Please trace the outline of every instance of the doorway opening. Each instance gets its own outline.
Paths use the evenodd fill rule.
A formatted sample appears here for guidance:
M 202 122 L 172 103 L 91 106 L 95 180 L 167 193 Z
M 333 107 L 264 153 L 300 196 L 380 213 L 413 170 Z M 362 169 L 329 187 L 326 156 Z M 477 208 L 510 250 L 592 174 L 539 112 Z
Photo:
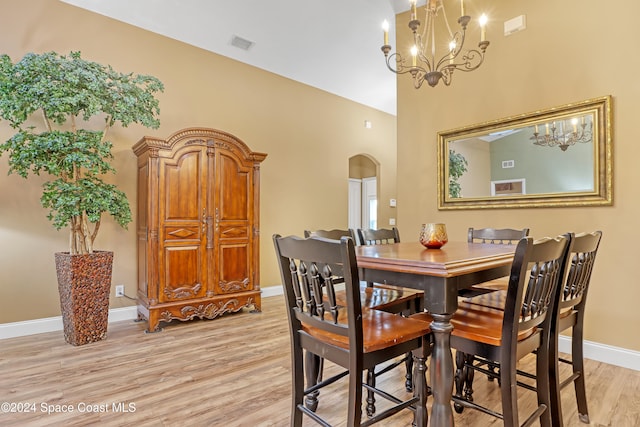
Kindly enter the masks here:
M 378 173 L 379 165 L 374 159 L 367 155 L 361 154 L 349 158 L 349 193 L 348 220 L 349 228 L 355 229 L 360 228 L 378 228 L 378 217 L 377 212 L 378 202 L 377 198 L 378 190 Z

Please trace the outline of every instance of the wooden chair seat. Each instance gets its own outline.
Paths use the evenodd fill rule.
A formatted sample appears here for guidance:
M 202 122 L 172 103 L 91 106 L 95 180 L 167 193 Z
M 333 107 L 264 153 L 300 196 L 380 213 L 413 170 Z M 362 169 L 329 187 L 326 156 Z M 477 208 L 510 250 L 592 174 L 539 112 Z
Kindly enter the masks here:
M 454 328 L 451 335 L 495 346 L 501 346 L 503 342 L 502 331 L 504 316 L 504 311 L 487 307 L 477 306 L 472 304 L 460 303 L 458 308 L 451 321 Z M 517 337 L 518 341 L 524 340 L 535 333 L 536 327 L 520 330 Z M 425 322 L 431 323 L 432 319 L 429 313 L 418 313 L 411 316 L 411 319 L 416 319 Z
M 412 340 L 430 334 L 430 324 L 416 319 L 408 318 L 383 311 L 372 309 L 362 310 L 363 349 L 363 353 L 369 353 Z M 326 343 L 349 350 L 349 337 L 328 332 L 303 323 L 302 328 L 305 332 Z M 338 319 L 338 324 L 348 324 L 347 311 L 341 309 Z M 324 317 L 329 318 L 330 314 L 326 313 Z
M 480 307 L 490 309 L 503 311 L 505 306 L 507 294 L 507 289 L 503 290 L 500 290 L 470 298 L 465 299 L 459 303 L 459 307 L 473 306 L 477 309 Z M 575 315 L 576 311 L 571 308 L 561 308 L 558 315 L 561 322 L 563 318 L 568 318 L 571 314 Z

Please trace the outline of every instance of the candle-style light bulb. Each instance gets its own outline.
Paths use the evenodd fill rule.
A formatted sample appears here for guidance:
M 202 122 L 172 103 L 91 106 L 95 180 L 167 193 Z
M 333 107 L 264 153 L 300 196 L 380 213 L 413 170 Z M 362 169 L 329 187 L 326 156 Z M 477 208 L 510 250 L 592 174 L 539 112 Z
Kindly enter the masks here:
M 461 16 L 465 16 L 465 13 L 464 0 L 462 0 L 460 1 L 461 9 Z
M 389 26 L 389 22 L 385 19 L 382 24 L 382 28 L 384 33 L 384 44 L 385 46 L 389 44 L 388 38 Z
M 482 42 L 486 40 L 486 25 L 488 21 L 488 18 L 486 14 L 482 14 L 479 19 L 479 23 L 481 28 L 481 37 L 480 41 Z
M 412 66 L 415 67 L 416 67 L 417 63 L 417 56 L 418 50 L 416 46 L 414 44 L 411 49 L 410 51 L 412 56 Z

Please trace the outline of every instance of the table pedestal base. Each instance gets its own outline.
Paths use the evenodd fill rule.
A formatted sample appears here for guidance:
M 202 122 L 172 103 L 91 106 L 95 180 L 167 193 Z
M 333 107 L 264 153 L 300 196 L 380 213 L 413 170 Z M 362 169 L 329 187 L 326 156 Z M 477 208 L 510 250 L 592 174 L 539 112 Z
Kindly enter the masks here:
M 452 315 L 448 315 L 432 314 L 433 320 L 431 324 L 431 329 L 434 336 L 434 345 L 431 357 L 431 372 L 430 377 L 433 396 L 433 401 L 430 419 L 430 427 L 450 427 L 454 425 L 453 416 L 453 412 L 451 406 L 451 399 L 453 388 L 453 361 L 450 343 L 450 338 L 453 327 L 450 322 Z

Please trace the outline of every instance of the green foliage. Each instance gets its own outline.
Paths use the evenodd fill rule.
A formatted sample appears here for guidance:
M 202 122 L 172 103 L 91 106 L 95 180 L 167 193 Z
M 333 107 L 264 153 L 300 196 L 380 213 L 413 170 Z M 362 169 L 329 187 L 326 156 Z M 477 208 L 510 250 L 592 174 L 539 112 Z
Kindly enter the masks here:
M 106 138 L 109 128 L 117 123 L 125 127 L 134 122 L 152 128 L 158 128 L 159 101 L 154 96 L 165 88 L 157 78 L 150 76 L 118 73 L 108 66 L 82 59 L 79 52 L 71 52 L 68 57 L 53 52 L 40 54 L 29 53 L 14 65 L 7 55 L 0 55 L 0 117 L 8 122 L 18 132 L 0 146 L 0 154 L 8 152 L 10 172 L 26 178 L 31 174 L 46 173 L 56 178 L 44 184 L 41 204 L 49 210 L 48 217 L 57 229 L 70 226 L 70 253 L 91 253 L 103 212 L 109 213 L 117 223 L 126 228 L 131 221 L 130 208 L 125 194 L 114 186 L 103 181 L 102 175 L 116 172 L 110 163 L 113 158 L 112 145 Z M 44 129 L 39 131 L 34 124 L 40 114 Z M 90 128 L 97 123 L 103 123 L 98 130 Z M 93 232 L 89 228 L 89 223 L 93 224 Z
M 467 170 L 468 165 L 467 161 L 461 153 L 457 153 L 453 150 L 449 150 L 449 194 L 450 198 L 460 198 L 462 189 L 460 183 L 459 185 L 458 180 Z

